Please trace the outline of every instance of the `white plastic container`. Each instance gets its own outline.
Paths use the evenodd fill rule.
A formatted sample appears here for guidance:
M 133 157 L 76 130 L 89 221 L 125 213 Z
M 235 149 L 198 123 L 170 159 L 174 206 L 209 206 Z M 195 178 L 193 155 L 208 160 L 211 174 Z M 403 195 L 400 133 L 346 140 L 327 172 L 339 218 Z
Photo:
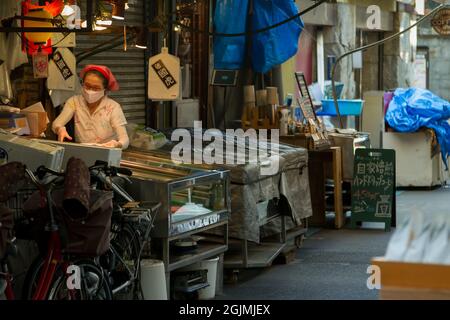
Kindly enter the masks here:
M 141 261 L 141 284 L 144 300 L 167 300 L 167 290 L 165 272 L 164 264 L 161 260 L 147 259 Z
M 218 257 L 207 260 L 204 260 L 182 269 L 184 271 L 207 270 L 207 281 L 209 285 L 208 287 L 199 290 L 199 299 L 204 300 L 213 299 L 215 296 L 216 289 L 217 269 L 219 258 Z

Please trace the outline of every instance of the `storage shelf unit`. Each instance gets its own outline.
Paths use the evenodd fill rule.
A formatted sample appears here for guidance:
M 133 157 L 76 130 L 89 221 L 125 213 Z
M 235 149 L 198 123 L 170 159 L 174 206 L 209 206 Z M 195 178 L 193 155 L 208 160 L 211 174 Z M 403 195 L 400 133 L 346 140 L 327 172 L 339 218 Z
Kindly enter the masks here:
M 161 202 L 161 207 L 157 216 L 151 233 L 153 246 L 156 256 L 164 262 L 166 273 L 168 295 L 170 298 L 170 272 L 203 260 L 224 254 L 228 247 L 228 219 L 231 205 L 230 201 L 229 172 L 222 170 L 207 170 L 178 166 L 165 159 L 159 159 L 150 155 L 130 156 L 125 153 L 122 157 L 121 166 L 133 170 L 132 182 L 127 191 L 136 199 L 142 201 Z M 181 254 L 172 249 L 172 243 L 178 240 L 219 228 L 223 229 L 220 241 L 211 242 L 206 239 L 197 241 L 197 248 Z

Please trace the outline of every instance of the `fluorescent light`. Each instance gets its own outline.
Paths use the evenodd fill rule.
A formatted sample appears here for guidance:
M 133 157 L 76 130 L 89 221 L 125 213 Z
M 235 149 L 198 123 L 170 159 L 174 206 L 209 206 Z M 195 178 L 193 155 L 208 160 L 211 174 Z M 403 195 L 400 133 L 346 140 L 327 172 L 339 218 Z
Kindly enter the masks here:
M 107 29 L 107 27 L 106 27 L 95 25 L 94 30 L 99 31 L 101 31 Z
M 113 6 L 112 7 L 112 18 L 115 19 L 120 20 L 124 20 L 125 14 L 125 4 L 124 0 L 116 0 L 112 2 Z
M 137 45 L 136 43 L 135 47 L 141 49 L 147 49 L 147 46 Z
M 112 24 L 112 20 L 96 20 L 96 24 L 98 25 L 111 26 Z

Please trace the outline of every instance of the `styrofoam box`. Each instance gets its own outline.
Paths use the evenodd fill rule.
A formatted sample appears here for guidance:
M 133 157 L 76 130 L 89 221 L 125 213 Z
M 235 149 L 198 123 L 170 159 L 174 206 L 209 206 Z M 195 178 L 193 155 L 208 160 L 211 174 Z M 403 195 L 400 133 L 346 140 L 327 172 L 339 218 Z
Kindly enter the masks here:
M 53 170 L 57 171 L 61 170 L 64 157 L 64 150 L 61 146 L 45 144 L 35 140 L 23 138 L 12 134 L 0 132 L 0 148 L 2 148 L 8 153 L 8 162 L 17 161 L 23 163 L 30 169 L 34 171 L 38 167 L 42 165 Z
M 83 160 L 86 164 L 88 166 L 94 165 L 96 160 L 101 160 L 106 162 L 110 165 L 115 166 L 119 166 L 121 161 L 122 151 L 120 148 L 109 148 L 97 146 L 86 145 L 75 143 L 66 142 L 62 142 L 47 140 L 43 140 L 35 139 L 45 144 L 50 145 L 58 146 L 64 148 L 64 157 L 62 165 L 64 169 L 65 168 L 69 159 L 72 157 L 75 157 Z
M 431 159 L 431 135 L 425 132 L 406 133 L 392 132 L 383 132 L 383 148 L 388 149 L 394 149 L 396 152 L 396 183 L 398 187 L 428 187 L 441 185 L 446 180 L 443 174 L 442 166 L 443 166 L 440 154 L 437 154 Z

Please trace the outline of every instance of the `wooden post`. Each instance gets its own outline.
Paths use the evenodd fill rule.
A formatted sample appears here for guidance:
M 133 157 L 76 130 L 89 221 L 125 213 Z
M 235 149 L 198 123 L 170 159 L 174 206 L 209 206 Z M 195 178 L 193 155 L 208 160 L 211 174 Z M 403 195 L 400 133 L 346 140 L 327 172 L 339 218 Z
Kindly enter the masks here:
M 335 221 L 335 227 L 339 229 L 345 225 L 345 214 L 343 210 L 342 184 L 342 173 L 343 169 L 342 164 L 342 155 L 340 147 L 333 147 L 331 148 L 333 155 L 333 169 L 334 191 L 334 199 Z

